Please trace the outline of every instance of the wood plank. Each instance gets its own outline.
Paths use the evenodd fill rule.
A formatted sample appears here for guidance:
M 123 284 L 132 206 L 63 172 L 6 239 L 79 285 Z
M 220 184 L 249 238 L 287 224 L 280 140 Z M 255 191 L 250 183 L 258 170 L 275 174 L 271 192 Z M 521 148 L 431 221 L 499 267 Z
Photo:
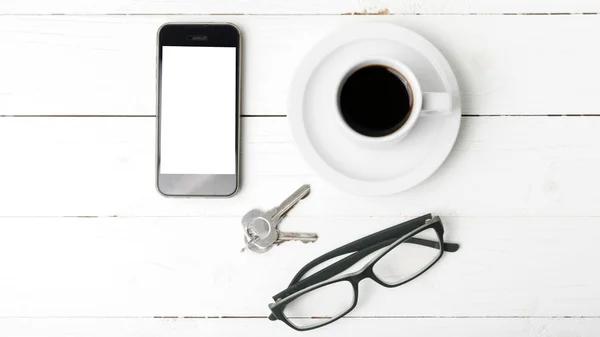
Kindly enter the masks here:
M 24 319 L 0 319 L 0 332 L 13 337 L 31 337 L 35 336 L 56 337 L 104 337 L 108 336 L 123 337 L 144 337 L 151 336 L 174 337 L 219 336 L 264 336 L 265 331 L 282 336 L 298 336 L 297 332 L 279 323 L 272 323 L 265 319 L 155 319 L 133 318 L 129 319 L 107 318 L 63 319 Z M 474 318 L 441 318 L 437 319 L 421 318 L 410 319 L 404 318 L 381 319 L 377 318 L 362 318 L 360 319 L 345 319 L 331 326 L 311 331 L 312 336 L 329 336 L 333 333 L 345 336 L 362 336 L 375 333 L 382 337 L 403 335 L 414 336 L 451 336 L 478 337 L 482 335 L 493 337 L 503 337 L 507 336 L 520 337 L 543 336 L 551 337 L 566 336 L 593 336 L 600 328 L 600 320 L 595 318 L 556 319 L 552 318 L 503 318 L 499 319 L 489 318 L 480 319 Z
M 343 25 L 364 22 L 392 22 L 416 31 L 438 46 L 455 70 L 462 90 L 464 113 L 479 115 L 518 114 L 600 114 L 596 91 L 591 79 L 600 78 L 600 48 L 594 43 L 600 24 L 599 16 L 563 15 L 546 16 L 484 15 L 421 15 L 417 16 L 120 16 L 0 16 L 0 37 L 4 46 L 0 69 L 3 79 L 0 83 L 0 115 L 155 115 L 155 68 L 156 30 L 163 23 L 169 21 L 230 21 L 240 25 L 245 37 L 243 113 L 249 115 L 285 115 L 288 87 L 295 69 L 302 58 L 318 40 Z M 558 65 L 566 67 L 557 73 Z
M 401 217 L 310 217 L 289 217 L 281 226 L 287 230 L 313 230 L 319 233 L 319 240 L 312 244 L 286 243 L 264 254 L 240 253 L 242 232 L 238 217 L 52 218 L 37 217 L 2 218 L 0 225 L 0 254 L 3 258 L 0 282 L 0 317 L 63 317 L 252 316 L 267 317 L 272 296 L 285 288 L 295 273 L 310 260 L 345 243 L 405 220 Z M 459 252 L 444 255 L 441 261 L 425 274 L 414 281 L 394 289 L 384 288 L 368 280 L 360 283 L 359 304 L 352 313 L 353 317 L 389 317 L 556 316 L 600 316 L 600 275 L 597 271 L 596 245 L 600 238 L 600 218 L 573 217 L 555 218 L 533 217 L 445 217 L 445 241 L 461 243 Z
M 427 0 L 388 0 L 384 2 L 375 0 L 350 1 L 340 0 L 330 0 L 325 3 L 317 0 L 291 1 L 264 0 L 260 1 L 235 0 L 221 1 L 199 0 L 175 0 L 166 2 L 147 0 L 109 0 L 98 2 L 85 2 L 74 0 L 57 0 L 53 1 L 35 0 L 5 0 L 0 3 L 0 14 L 158 14 L 168 14 L 172 13 L 185 14 L 336 14 L 365 13 L 404 14 L 472 14 L 495 13 L 580 13 L 600 11 L 600 6 L 597 1 L 591 0 L 564 1 L 556 0 L 531 0 L 523 1 L 515 0 L 495 1 Z
M 112 118 L 30 118 L 1 118 L 0 130 L 0 157 L 4 159 L 0 171 L 0 196 L 0 216 L 220 216 L 225 215 L 240 216 L 252 208 L 271 207 L 302 184 L 312 183 L 312 195 L 298 205 L 291 216 L 408 216 L 433 211 L 446 215 L 475 216 L 599 216 L 600 180 L 596 179 L 600 166 L 600 119 L 593 117 L 464 117 L 458 142 L 448 159 L 435 174 L 419 186 L 395 196 L 366 198 L 350 195 L 339 191 L 320 178 L 304 161 L 291 139 L 286 118 L 243 118 L 242 190 L 235 198 L 225 200 L 163 198 L 155 191 L 155 119 L 150 117 Z

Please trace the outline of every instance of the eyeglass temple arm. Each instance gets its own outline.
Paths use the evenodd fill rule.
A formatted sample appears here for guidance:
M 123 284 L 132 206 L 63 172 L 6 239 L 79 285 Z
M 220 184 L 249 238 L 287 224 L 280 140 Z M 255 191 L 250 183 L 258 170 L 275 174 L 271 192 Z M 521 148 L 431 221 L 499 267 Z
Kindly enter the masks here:
M 372 234 L 339 247 L 331 251 L 316 258 L 304 266 L 294 277 L 290 283 L 291 285 L 299 281 L 304 274 L 316 266 L 326 261 L 336 257 L 363 249 L 376 244 L 391 237 L 397 238 L 399 233 L 404 234 L 408 233 L 420 225 L 421 225 L 427 220 L 432 218 L 431 214 L 427 214 L 422 216 Z
M 288 288 L 273 296 L 274 300 L 285 297 L 293 293 L 330 278 L 344 271 L 368 255 L 392 243 L 398 239 L 394 238 L 391 238 L 361 250 L 342 259 L 301 280 L 292 282 Z
M 397 239 L 420 226 L 427 220 L 433 219 L 431 214 L 427 214 L 422 216 L 383 230 L 349 243 L 318 257 L 304 266 L 294 277 L 290 283 L 290 286 L 297 282 L 309 271 L 316 266 L 326 261 L 339 256 L 364 249 L 385 240 L 389 238 Z M 439 243 L 436 241 L 414 238 L 410 238 L 407 242 L 421 245 L 437 249 L 439 249 Z M 444 250 L 448 252 L 456 252 L 459 248 L 459 244 L 449 243 L 444 243 Z

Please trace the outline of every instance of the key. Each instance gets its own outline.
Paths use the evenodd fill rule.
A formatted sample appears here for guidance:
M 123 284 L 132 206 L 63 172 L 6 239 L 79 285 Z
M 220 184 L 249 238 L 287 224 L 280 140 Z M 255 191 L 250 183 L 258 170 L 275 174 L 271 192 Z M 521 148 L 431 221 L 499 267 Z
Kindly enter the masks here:
M 290 241 L 297 241 L 305 243 L 311 243 L 317 241 L 318 237 L 317 233 L 293 232 L 280 232 L 279 230 L 275 229 L 277 236 L 275 240 L 274 240 L 269 237 L 269 240 L 263 240 L 248 239 L 248 237 L 245 238 L 246 243 L 246 247 L 250 250 L 259 253 L 263 253 L 269 250 L 274 246 L 277 246 L 285 242 Z
M 278 237 L 274 244 L 278 245 L 287 241 L 299 241 L 305 243 L 309 243 L 314 242 L 318 239 L 318 235 L 315 233 L 293 232 L 279 232 Z
M 319 237 L 314 233 L 280 233 L 277 227 L 289 210 L 310 193 L 310 185 L 303 185 L 278 206 L 266 212 L 255 209 L 247 213 L 242 219 L 242 224 L 246 234 L 244 240 L 248 249 L 259 253 L 263 253 L 269 250 L 273 245 L 282 243 L 286 241 L 295 241 L 314 242 Z M 258 238 L 250 237 L 250 228 Z
M 301 200 L 305 198 L 310 192 L 310 185 L 306 184 L 302 186 L 291 195 L 287 198 L 277 207 L 273 209 L 275 212 L 272 217 L 272 218 L 276 225 L 281 221 L 281 220 L 287 213 L 292 208 Z

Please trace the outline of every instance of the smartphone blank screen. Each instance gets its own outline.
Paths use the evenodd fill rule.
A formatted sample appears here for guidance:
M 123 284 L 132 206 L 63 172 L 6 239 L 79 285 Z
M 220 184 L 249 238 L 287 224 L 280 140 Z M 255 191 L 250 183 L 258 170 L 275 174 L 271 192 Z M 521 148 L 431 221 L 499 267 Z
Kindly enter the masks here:
M 208 174 L 215 175 L 236 174 L 236 47 L 162 46 L 161 105 L 160 168 L 160 174 Z

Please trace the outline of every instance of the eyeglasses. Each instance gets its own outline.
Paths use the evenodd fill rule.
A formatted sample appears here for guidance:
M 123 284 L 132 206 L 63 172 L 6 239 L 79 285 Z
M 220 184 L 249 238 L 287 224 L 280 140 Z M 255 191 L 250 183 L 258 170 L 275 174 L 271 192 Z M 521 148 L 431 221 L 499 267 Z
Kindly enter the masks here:
M 276 301 L 268 306 L 273 313 L 268 318 L 273 321 L 280 320 L 296 330 L 304 331 L 322 327 L 339 319 L 354 309 L 358 301 L 358 283 L 364 279 L 369 278 L 385 287 L 392 288 L 407 283 L 424 273 L 442 257 L 444 251 L 455 252 L 459 249 L 459 244 L 443 242 L 444 227 L 440 218 L 428 214 L 383 230 L 342 246 L 311 261 L 300 270 L 286 289 L 272 297 Z M 364 266 L 359 271 L 348 274 L 338 275 L 377 250 L 381 250 Z M 349 255 L 311 275 L 301 279 L 305 274 L 322 263 L 345 254 Z M 416 235 L 428 237 L 433 239 L 416 238 Z

